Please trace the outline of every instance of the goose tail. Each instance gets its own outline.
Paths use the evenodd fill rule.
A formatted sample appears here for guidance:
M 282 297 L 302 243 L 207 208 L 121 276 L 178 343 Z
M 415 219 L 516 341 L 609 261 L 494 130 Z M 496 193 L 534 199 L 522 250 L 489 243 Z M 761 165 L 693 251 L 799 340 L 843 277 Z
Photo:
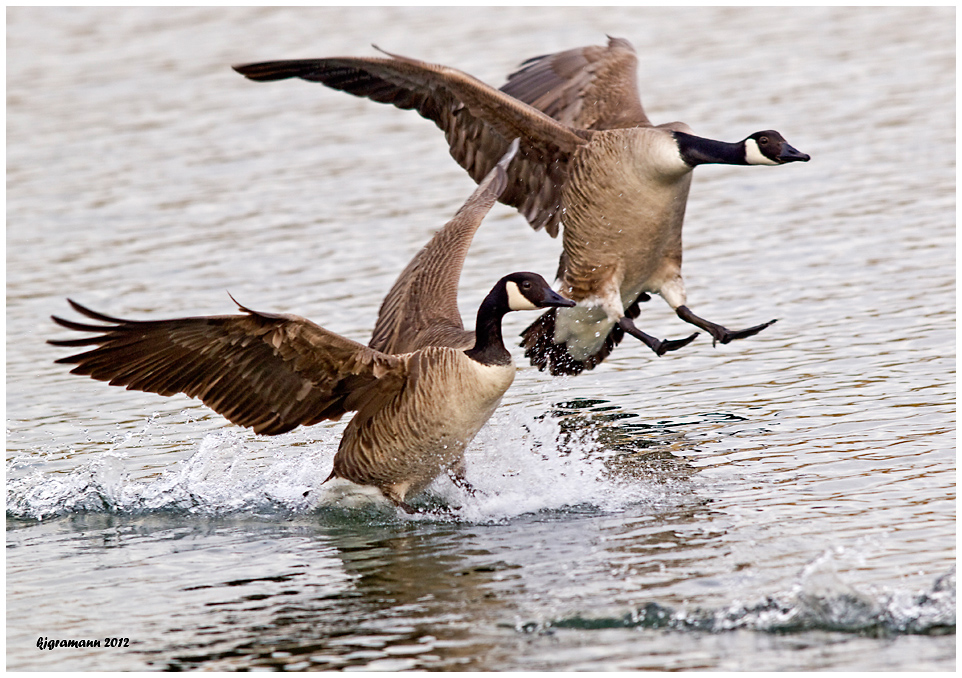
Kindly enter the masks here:
M 578 360 L 569 355 L 566 344 L 554 342 L 556 315 L 556 309 L 552 308 L 544 313 L 521 334 L 522 340 L 521 344 L 530 363 L 541 371 L 548 370 L 550 374 L 557 376 L 564 375 L 576 375 L 601 363 L 620 342 L 625 332 L 615 324 L 599 351 L 584 360 Z

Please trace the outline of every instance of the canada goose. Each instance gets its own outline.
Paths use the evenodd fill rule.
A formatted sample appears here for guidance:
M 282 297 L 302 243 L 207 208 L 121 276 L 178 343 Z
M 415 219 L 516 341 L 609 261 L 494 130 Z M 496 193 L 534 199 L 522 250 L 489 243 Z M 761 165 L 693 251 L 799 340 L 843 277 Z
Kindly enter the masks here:
M 697 334 L 678 340 L 658 340 L 635 327 L 639 303 L 653 293 L 661 295 L 681 319 L 709 332 L 717 343 L 755 335 L 773 321 L 735 332 L 698 316 L 688 308 L 682 274 L 682 226 L 693 167 L 701 164 L 774 165 L 810 160 L 774 131 L 755 132 L 739 142 L 729 143 L 695 136 L 686 124 L 677 122 L 651 126 L 637 94 L 635 51 L 628 41 L 610 37 L 607 47 L 589 46 L 527 60 L 499 91 L 458 70 L 387 53 L 387 58 L 333 58 L 263 62 L 233 67 L 252 81 L 269 81 L 297 77 L 404 109 L 413 109 L 443 129 L 453 157 L 478 181 L 504 152 L 510 138 L 521 137 L 521 151 L 508 172 L 508 186 L 498 200 L 517 208 L 535 229 L 544 228 L 554 237 L 563 223 L 563 248 L 558 271 L 562 294 L 578 302 L 576 309 L 549 310 L 524 332 L 522 344 L 533 364 L 554 374 L 577 374 L 602 362 L 627 331 L 660 355 L 688 344 Z
M 70 371 L 131 389 L 167 395 L 182 393 L 196 398 L 234 423 L 270 436 L 356 411 L 343 434 L 330 476 L 377 487 L 387 498 L 406 511 L 415 512 L 405 498 L 421 491 L 446 469 L 460 485 L 463 481 L 463 450 L 495 410 L 514 377 L 515 367 L 501 337 L 501 320 L 508 311 L 575 305 L 553 291 L 539 274 L 518 271 L 502 278 L 480 304 L 474 338 L 467 350 L 441 344 L 448 340 L 463 343 L 462 339 L 429 339 L 383 312 L 378 325 L 399 328 L 393 341 L 421 344 L 416 351 L 394 354 L 367 347 L 331 332 L 298 315 L 260 313 L 238 304 L 243 314 L 137 322 L 108 316 L 67 300 L 78 313 L 109 325 L 84 324 L 52 316 L 57 325 L 97 336 L 47 342 L 59 346 L 96 346 L 90 350 L 55 361 L 77 365 Z M 417 275 L 399 280 L 426 285 L 421 292 L 443 296 L 445 305 L 406 302 L 414 315 L 447 321 L 446 326 L 461 326 L 457 307 L 445 307 L 451 295 L 456 295 L 458 264 L 454 276 Z M 485 179 L 452 222 L 472 233 L 494 201 L 505 182 L 503 166 L 498 166 L 490 181 Z

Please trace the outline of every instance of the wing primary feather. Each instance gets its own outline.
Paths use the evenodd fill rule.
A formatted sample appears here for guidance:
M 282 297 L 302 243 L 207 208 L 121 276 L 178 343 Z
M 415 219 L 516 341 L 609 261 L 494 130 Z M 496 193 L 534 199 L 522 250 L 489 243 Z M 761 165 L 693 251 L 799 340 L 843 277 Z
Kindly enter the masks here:
M 230 297 L 245 315 L 194 317 L 147 321 L 131 321 L 102 314 L 71 300 L 77 313 L 110 325 L 94 325 L 53 317 L 59 327 L 95 335 L 76 339 L 50 340 L 51 345 L 94 348 L 55 360 L 73 366 L 71 372 L 126 388 L 166 395 L 180 393 L 197 398 L 233 422 L 272 436 L 304 424 L 340 417 L 346 411 L 363 407 L 372 398 L 384 398 L 380 390 L 402 389 L 405 364 L 399 357 L 387 355 L 342 337 L 296 315 L 262 313 L 243 306 Z

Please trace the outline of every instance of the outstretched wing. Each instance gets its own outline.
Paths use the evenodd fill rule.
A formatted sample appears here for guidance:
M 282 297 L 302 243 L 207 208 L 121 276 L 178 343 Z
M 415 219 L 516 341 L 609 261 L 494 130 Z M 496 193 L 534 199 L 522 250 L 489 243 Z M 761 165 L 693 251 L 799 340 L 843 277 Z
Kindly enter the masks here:
M 579 129 L 598 130 L 652 125 L 643 110 L 637 87 L 637 56 L 632 46 L 627 40 L 609 37 L 607 46 L 588 46 L 527 59 L 519 70 L 511 74 L 501 91 L 542 111 L 565 125 Z
M 333 58 L 264 62 L 233 67 L 239 72 L 254 81 L 270 81 L 295 77 L 320 82 L 335 89 L 405 109 L 413 109 L 443 130 L 452 156 L 479 183 L 505 153 L 512 139 L 520 137 L 520 154 L 508 173 L 508 185 L 500 197 L 500 202 L 517 208 L 535 229 L 545 228 L 553 237 L 557 234 L 561 211 L 561 191 L 567 177 L 567 166 L 570 156 L 590 138 L 590 132 L 569 128 L 534 108 L 458 70 L 390 54 L 388 58 Z
M 90 325 L 53 317 L 54 322 L 69 329 L 97 334 L 79 339 L 48 341 L 57 346 L 97 346 L 91 350 L 63 358 L 55 362 L 77 365 L 71 372 L 132 389 L 166 395 L 181 393 L 200 399 L 207 406 L 238 425 L 252 428 L 256 433 L 274 435 L 327 419 L 335 419 L 373 400 L 391 398 L 403 385 L 406 367 L 404 361 L 360 345 L 298 316 L 261 313 L 240 306 L 245 315 L 194 317 L 153 321 L 134 321 L 105 316 L 68 299 L 77 312 L 108 325 Z
M 519 141 L 515 138 L 506 154 L 484 179 L 456 214 L 415 256 L 399 276 L 382 303 L 369 347 L 388 354 L 408 353 L 429 346 L 445 346 L 461 349 L 470 348 L 474 343 L 473 332 L 465 332 L 457 303 L 458 284 L 466 256 L 475 233 L 507 184 L 507 170 L 519 147 Z

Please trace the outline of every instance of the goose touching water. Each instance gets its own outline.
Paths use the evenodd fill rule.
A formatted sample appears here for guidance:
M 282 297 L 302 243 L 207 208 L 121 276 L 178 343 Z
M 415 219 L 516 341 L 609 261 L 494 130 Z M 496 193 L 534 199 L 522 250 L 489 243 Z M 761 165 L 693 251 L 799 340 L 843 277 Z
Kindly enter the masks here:
M 479 306 L 476 328 L 468 345 L 455 302 L 460 263 L 439 273 L 422 252 L 406 270 L 422 268 L 421 274 L 402 276 L 386 300 L 378 324 L 391 339 L 371 341 L 385 350 L 363 346 L 295 315 L 263 313 L 238 305 L 243 314 L 148 321 L 125 320 L 101 314 L 69 300 L 78 313 L 105 324 L 85 324 L 53 316 L 59 326 L 94 335 L 76 339 L 48 341 L 57 346 L 94 348 L 55 361 L 75 365 L 71 372 L 132 389 L 168 396 L 181 393 L 194 397 L 232 422 L 268 436 L 283 433 L 298 426 L 338 419 L 347 412 L 357 412 L 344 430 L 331 476 L 375 487 L 402 510 L 415 512 L 406 499 L 424 489 L 444 470 L 463 483 L 463 450 L 493 413 L 514 378 L 515 367 L 502 339 L 501 320 L 507 312 L 575 305 L 552 290 L 540 274 L 516 272 L 501 278 Z M 470 238 L 506 183 L 505 167 L 510 155 L 490 173 L 442 233 Z M 413 330 L 405 315 L 434 320 L 461 333 L 432 338 Z M 402 288 L 419 287 L 415 295 L 395 293 L 399 283 Z
M 638 303 L 653 293 L 661 295 L 681 319 L 710 333 L 714 342 L 724 343 L 756 334 L 774 321 L 735 331 L 696 315 L 688 306 L 682 273 L 682 227 L 693 168 L 701 164 L 776 165 L 810 160 L 774 130 L 760 131 L 732 143 L 695 136 L 687 124 L 676 122 L 652 126 L 641 104 L 636 83 L 637 57 L 629 41 L 610 37 L 607 46 L 590 46 L 529 59 L 499 91 L 458 70 L 392 54 L 379 58 L 343 57 L 262 62 L 233 67 L 254 82 L 300 78 L 404 109 L 413 109 L 443 130 L 453 157 L 476 180 L 483 178 L 514 138 L 519 136 L 521 151 L 508 171 L 508 185 L 498 200 L 519 210 L 536 230 L 543 228 L 554 237 L 563 225 L 563 248 L 558 271 L 562 294 L 578 302 L 575 308 L 550 309 L 524 332 L 522 345 L 533 364 L 554 374 L 577 374 L 602 362 L 627 331 L 660 355 L 687 345 L 697 333 L 683 339 L 660 340 L 643 332 L 633 322 L 639 313 Z

